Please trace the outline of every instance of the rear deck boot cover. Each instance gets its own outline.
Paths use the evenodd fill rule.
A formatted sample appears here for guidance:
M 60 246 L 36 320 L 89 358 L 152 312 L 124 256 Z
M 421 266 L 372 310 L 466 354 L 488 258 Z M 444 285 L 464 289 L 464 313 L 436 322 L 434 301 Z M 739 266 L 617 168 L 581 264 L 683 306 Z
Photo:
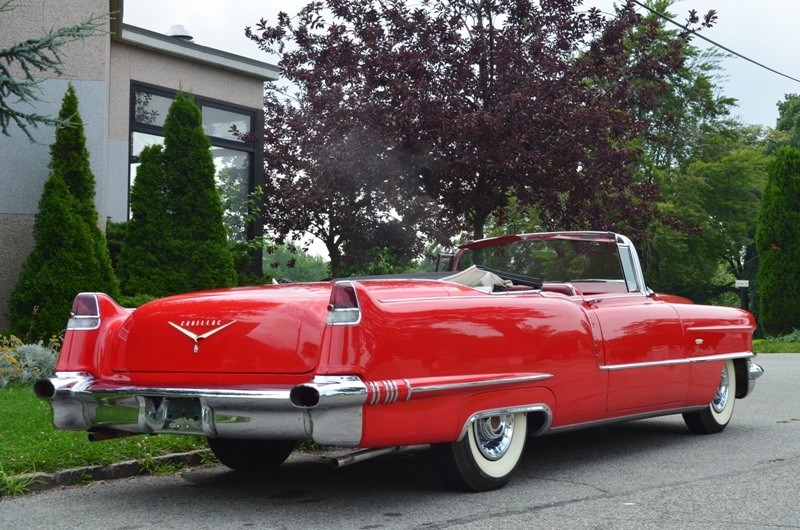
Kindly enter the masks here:
M 318 362 L 331 286 L 321 283 L 298 286 L 272 286 L 211 292 L 165 298 L 148 303 L 133 312 L 120 331 L 120 348 L 112 354 L 112 369 L 116 372 L 187 373 L 247 373 L 300 374 L 312 372 Z

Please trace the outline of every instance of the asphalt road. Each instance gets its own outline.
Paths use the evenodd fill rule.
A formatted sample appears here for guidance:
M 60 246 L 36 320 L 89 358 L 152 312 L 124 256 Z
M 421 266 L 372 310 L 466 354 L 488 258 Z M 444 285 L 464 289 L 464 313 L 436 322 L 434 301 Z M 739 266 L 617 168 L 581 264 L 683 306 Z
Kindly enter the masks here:
M 531 439 L 513 480 L 502 490 L 475 495 L 449 491 L 435 469 L 429 451 L 417 449 L 335 470 L 314 456 L 295 455 L 270 477 L 241 475 L 220 467 L 191 470 L 179 475 L 139 477 L 48 491 L 23 497 L 0 499 L 0 528 L 93 528 L 116 529 L 176 528 L 360 528 L 639 528 L 800 528 L 800 355 L 760 355 L 757 360 L 766 370 L 753 395 L 737 402 L 732 422 L 721 434 L 702 436 L 689 434 L 679 416 L 639 421 L 616 426 Z

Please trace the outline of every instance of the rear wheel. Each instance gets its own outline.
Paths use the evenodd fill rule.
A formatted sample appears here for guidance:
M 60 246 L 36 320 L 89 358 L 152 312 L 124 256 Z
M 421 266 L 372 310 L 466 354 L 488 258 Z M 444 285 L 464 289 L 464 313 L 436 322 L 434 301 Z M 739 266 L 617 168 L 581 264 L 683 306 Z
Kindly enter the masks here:
M 272 469 L 281 465 L 292 452 L 296 443 L 292 440 L 261 440 L 218 438 L 208 438 L 209 446 L 221 463 L 230 468 L 239 471 L 262 471 Z
M 439 467 L 448 483 L 458 489 L 468 491 L 485 491 L 500 488 L 510 480 L 513 471 L 520 460 L 526 440 L 527 418 L 524 413 L 494 415 L 477 419 L 469 426 L 467 434 L 460 442 L 437 444 L 432 446 L 433 453 Z
M 683 414 L 684 421 L 691 432 L 698 434 L 711 434 L 719 432 L 725 429 L 733 414 L 736 391 L 736 378 L 733 360 L 727 360 L 723 367 L 718 387 L 710 405 L 706 408 L 700 411 Z

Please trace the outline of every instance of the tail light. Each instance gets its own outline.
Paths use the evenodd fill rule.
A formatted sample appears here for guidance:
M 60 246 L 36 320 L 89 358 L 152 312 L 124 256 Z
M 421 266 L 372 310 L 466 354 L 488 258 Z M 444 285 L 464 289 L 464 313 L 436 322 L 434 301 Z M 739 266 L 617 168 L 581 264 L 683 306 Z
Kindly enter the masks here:
M 358 324 L 361 319 L 361 313 L 357 294 L 353 282 L 344 281 L 335 283 L 332 289 L 330 301 L 328 307 L 328 311 L 326 323 L 329 325 L 349 325 Z
M 100 325 L 100 312 L 98 300 L 95 293 L 81 293 L 76 296 L 73 302 L 69 320 L 67 326 L 67 330 L 91 330 L 98 329 Z

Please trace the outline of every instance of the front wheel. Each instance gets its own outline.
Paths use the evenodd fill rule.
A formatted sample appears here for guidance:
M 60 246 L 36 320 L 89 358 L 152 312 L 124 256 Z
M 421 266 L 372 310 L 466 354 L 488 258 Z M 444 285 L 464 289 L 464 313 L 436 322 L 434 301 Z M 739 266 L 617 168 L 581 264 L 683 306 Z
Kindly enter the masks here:
M 527 419 L 525 413 L 490 415 L 477 419 L 470 425 L 466 436 L 459 442 L 432 445 L 433 454 L 442 473 L 449 484 L 458 489 L 466 491 L 486 491 L 500 488 L 510 480 L 511 475 L 521 458 L 526 439 Z
M 278 467 L 285 461 L 294 449 L 296 442 L 292 440 L 262 440 L 219 438 L 207 438 L 208 442 L 211 449 L 220 462 L 231 469 L 239 471 L 264 471 Z
M 723 367 L 718 387 L 710 405 L 706 408 L 700 411 L 683 414 L 684 421 L 691 432 L 697 434 L 711 434 L 721 432 L 728 424 L 733 414 L 736 391 L 736 378 L 733 360 L 727 360 Z

